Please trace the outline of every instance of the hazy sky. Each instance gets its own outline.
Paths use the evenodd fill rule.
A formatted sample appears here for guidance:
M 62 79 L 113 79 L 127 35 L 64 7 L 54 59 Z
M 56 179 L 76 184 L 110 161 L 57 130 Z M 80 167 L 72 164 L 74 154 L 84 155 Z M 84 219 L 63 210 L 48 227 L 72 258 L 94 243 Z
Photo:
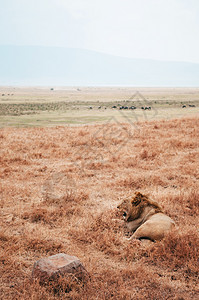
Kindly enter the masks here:
M 139 58 L 148 58 L 166 60 L 173 60 L 199 62 L 199 0 L 0 0 L 0 45 L 36 45 L 84 48 L 126 57 Z

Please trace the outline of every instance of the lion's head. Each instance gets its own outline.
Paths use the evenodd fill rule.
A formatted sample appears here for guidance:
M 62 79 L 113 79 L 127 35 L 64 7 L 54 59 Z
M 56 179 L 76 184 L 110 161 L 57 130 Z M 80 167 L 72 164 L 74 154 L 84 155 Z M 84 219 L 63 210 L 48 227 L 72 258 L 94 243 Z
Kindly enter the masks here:
M 149 200 L 148 196 L 144 195 L 139 192 L 136 192 L 134 196 L 131 198 L 123 200 L 123 201 L 117 208 L 119 209 L 123 216 L 123 218 L 126 222 L 130 222 L 140 217 L 140 216 L 146 207 L 150 207 L 154 209 L 155 209 L 155 213 L 159 212 L 163 212 L 157 203 L 150 200 Z

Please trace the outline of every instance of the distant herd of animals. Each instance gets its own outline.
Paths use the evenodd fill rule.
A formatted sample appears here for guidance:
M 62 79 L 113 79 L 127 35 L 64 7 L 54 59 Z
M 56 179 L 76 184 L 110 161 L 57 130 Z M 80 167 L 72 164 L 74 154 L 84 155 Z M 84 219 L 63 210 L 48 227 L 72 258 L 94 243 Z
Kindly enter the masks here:
M 119 106 L 118 108 L 121 110 L 129 110 L 127 109 L 134 110 L 138 108 L 134 106 L 128 106 L 130 107 L 126 106 Z M 151 110 L 151 109 L 150 105 L 149 107 L 141 107 L 141 109 L 146 110 Z M 118 107 L 114 105 L 113 107 L 112 105 L 112 109 L 116 109 Z M 90 105 L 89 109 L 93 109 L 92 105 L 91 107 Z M 103 107 L 99 106 L 98 109 L 100 109 Z M 106 107 L 105 108 L 106 110 Z
M 118 107 L 115 105 L 110 108 L 115 109 L 119 108 L 117 109 L 122 110 L 134 110 L 138 108 L 135 106 L 118 106 Z M 142 106 L 141 109 L 144 110 L 150 110 L 152 109 L 151 106 Z M 195 107 L 195 105 L 191 104 L 187 105 L 183 105 L 181 106 L 182 108 L 191 107 Z M 92 105 L 91 107 L 90 105 L 89 109 L 93 109 Z M 99 106 L 98 109 L 100 109 L 103 107 Z M 104 109 L 107 109 L 107 107 L 104 107 Z
M 117 108 L 120 110 L 134 110 L 138 108 L 135 106 L 126 106 L 122 105 L 118 106 L 114 105 L 110 108 L 114 109 L 118 109 Z M 184 104 L 180 107 L 182 108 L 193 107 L 197 107 L 193 104 L 189 104 L 189 105 Z M 141 109 L 144 110 L 150 110 L 152 109 L 151 106 L 142 106 Z M 3 97 L 7 95 L 4 93 L 0 95 Z M 6 94 L 9 96 L 13 96 L 15 94 Z M 103 107 L 99 106 L 98 105 L 98 109 L 100 109 Z M 90 105 L 89 109 L 93 109 L 92 105 L 91 107 Z M 107 107 L 104 107 L 104 109 L 107 109 Z M 52 88 L 51 90 L 53 90 Z
M 188 106 L 191 107 L 195 107 L 195 105 L 193 105 L 189 104 Z M 187 106 L 185 105 L 183 105 L 182 108 L 186 108 Z

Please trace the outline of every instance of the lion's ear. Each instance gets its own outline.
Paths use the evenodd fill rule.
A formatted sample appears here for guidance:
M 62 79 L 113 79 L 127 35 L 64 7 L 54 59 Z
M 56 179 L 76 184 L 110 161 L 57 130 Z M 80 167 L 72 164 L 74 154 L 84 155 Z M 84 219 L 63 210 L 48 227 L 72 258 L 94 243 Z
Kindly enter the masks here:
M 136 192 L 136 194 L 134 198 L 133 198 L 131 202 L 133 206 L 136 206 L 140 204 L 143 198 L 143 196 L 140 192 Z
M 132 203 L 133 206 L 136 206 L 140 204 L 141 203 L 141 199 L 133 199 L 131 203 Z

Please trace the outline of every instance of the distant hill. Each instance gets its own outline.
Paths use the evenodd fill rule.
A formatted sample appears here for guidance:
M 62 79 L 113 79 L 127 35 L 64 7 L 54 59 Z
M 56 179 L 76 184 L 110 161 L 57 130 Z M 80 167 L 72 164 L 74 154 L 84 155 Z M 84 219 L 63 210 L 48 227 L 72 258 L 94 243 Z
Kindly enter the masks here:
M 188 87 L 195 86 L 199 86 L 199 64 L 180 62 L 170 62 L 142 59 L 134 59 L 119 57 L 88 50 L 53 47 L 25 46 L 0 46 L 0 85 L 42 85 L 81 86 L 164 86 L 183 86 Z

